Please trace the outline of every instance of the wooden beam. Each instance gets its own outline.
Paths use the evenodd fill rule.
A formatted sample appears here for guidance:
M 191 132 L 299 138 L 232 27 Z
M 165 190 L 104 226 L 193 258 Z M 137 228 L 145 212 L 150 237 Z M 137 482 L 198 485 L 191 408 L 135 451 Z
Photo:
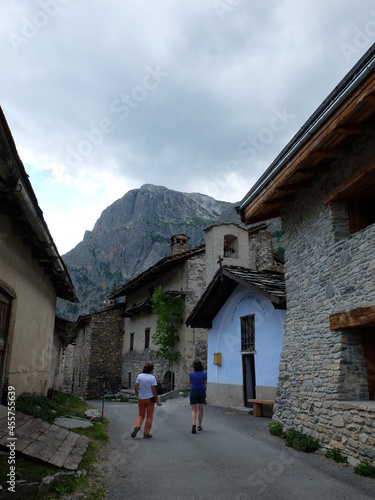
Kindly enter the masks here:
M 351 311 L 332 314 L 330 316 L 330 329 L 333 330 L 349 329 L 362 328 L 368 327 L 375 326 L 375 304 L 374 306 L 364 307 L 359 308 L 351 310 Z
M 372 175 L 373 175 L 375 171 L 375 158 L 371 158 L 368 162 L 337 186 L 328 193 L 323 199 L 323 203 L 326 205 L 332 201 L 340 199 L 346 198 L 350 195 L 350 191 L 355 189 L 356 186 L 361 182 L 365 184 L 369 181 L 365 179 Z

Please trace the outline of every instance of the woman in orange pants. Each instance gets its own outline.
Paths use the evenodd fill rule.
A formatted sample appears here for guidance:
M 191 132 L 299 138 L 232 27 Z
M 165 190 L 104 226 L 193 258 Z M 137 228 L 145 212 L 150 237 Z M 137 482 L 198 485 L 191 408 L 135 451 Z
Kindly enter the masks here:
M 146 416 L 146 420 L 144 430 L 144 438 L 151 438 L 150 430 L 152 425 L 154 409 L 154 403 L 156 402 L 158 406 L 162 406 L 157 393 L 156 387 L 157 383 L 155 376 L 153 375 L 154 367 L 153 363 L 147 363 L 144 367 L 142 373 L 138 375 L 135 385 L 135 392 L 138 398 L 138 415 L 131 437 L 135 438 L 140 429 Z

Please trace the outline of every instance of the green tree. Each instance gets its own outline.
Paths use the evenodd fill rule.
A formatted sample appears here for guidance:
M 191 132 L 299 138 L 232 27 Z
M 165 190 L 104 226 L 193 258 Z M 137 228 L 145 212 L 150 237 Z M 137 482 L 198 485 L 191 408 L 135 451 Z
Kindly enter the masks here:
M 179 341 L 178 328 L 183 322 L 183 315 L 185 304 L 184 298 L 180 296 L 176 296 L 164 291 L 160 285 L 152 297 L 152 303 L 153 311 L 157 316 L 156 331 L 152 338 L 153 342 L 158 346 L 157 355 L 169 361 L 172 363 L 180 358 L 181 354 L 175 348 L 175 344 Z

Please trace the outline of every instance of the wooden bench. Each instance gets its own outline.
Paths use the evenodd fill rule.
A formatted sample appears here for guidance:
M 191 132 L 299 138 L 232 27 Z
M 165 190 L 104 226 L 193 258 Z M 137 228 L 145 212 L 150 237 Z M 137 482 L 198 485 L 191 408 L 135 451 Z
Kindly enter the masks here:
M 256 417 L 262 417 L 263 415 L 263 406 L 273 406 L 275 403 L 275 401 L 271 400 L 250 399 L 249 399 L 248 398 L 248 403 L 253 403 L 253 415 Z

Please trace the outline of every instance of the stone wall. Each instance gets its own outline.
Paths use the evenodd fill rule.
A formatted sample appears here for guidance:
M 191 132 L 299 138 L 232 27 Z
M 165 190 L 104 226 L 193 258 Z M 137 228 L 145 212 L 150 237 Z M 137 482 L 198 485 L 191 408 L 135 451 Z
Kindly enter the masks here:
M 370 402 L 361 331 L 330 331 L 329 316 L 333 313 L 346 311 L 375 304 L 375 224 L 353 234 L 349 234 L 347 203 L 337 201 L 324 206 L 323 196 L 374 154 L 374 148 L 362 143 L 350 158 L 336 163 L 317 181 L 312 184 L 312 188 L 297 197 L 295 202 L 287 206 L 282 212 L 283 236 L 283 245 L 285 249 L 285 270 L 288 308 L 284 328 L 284 337 L 277 394 L 275 419 L 318 438 L 325 447 L 338 448 L 353 461 L 362 459 L 375 460 L 375 413 L 374 402 Z
M 118 390 L 121 386 L 121 368 L 123 337 L 124 335 L 122 311 L 123 311 L 123 304 L 119 304 L 94 315 L 92 320 L 91 335 L 91 343 L 89 373 L 86 395 L 89 398 L 96 397 L 102 393 L 104 383 L 107 390 L 114 392 Z
M 95 398 L 102 394 L 104 383 L 107 391 L 116 392 L 121 386 L 121 362 L 124 331 L 122 313 L 124 304 L 117 304 L 80 318 L 75 328 L 75 345 L 69 344 L 65 350 L 64 375 L 64 390 L 85 398 Z

